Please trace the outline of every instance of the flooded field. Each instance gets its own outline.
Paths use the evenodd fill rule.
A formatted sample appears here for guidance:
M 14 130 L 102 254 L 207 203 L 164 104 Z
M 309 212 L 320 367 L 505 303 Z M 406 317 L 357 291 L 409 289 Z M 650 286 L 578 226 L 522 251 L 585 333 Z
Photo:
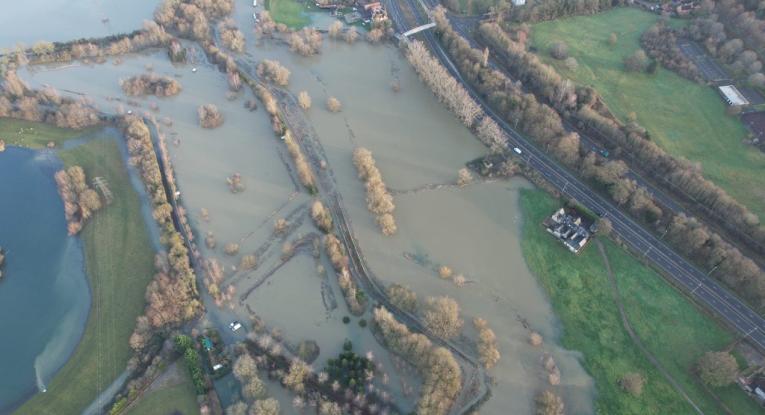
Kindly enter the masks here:
M 136 0 L 130 1 L 108 0 L 30 0 L 22 2 L 14 2 L 13 11 L 0 14 L 0 48 L 8 48 L 23 42 L 28 46 L 42 40 L 51 42 L 64 41 L 81 38 L 98 37 L 128 32 L 139 28 L 144 20 L 150 19 L 159 0 Z
M 459 301 L 465 322 L 464 336 L 457 341 L 472 348 L 475 331 L 470 323 L 475 316 L 485 318 L 497 334 L 502 360 L 491 373 L 495 380 L 492 399 L 481 409 L 482 413 L 531 413 L 533 394 L 548 383 L 541 361 L 545 352 L 553 355 L 562 373 L 560 390 L 571 413 L 592 413 L 593 382 L 580 366 L 577 355 L 555 345 L 560 329 L 547 299 L 523 261 L 518 244 L 521 221 L 517 201 L 517 188 L 529 185 L 520 180 L 473 184 L 461 189 L 453 185 L 463 164 L 485 153 L 484 147 L 427 91 L 398 50 L 390 46 L 350 45 L 326 40 L 320 57 L 302 58 L 275 44 L 249 45 L 245 61 L 256 63 L 263 58 L 277 59 L 292 71 L 289 88 L 293 94 L 306 90 L 313 99 L 313 107 L 305 114 L 323 147 L 364 254 L 373 271 L 385 283 L 399 283 L 415 290 L 421 300 L 432 295 L 449 295 Z M 273 132 L 263 108 L 251 113 L 244 105 L 251 92 L 229 101 L 225 77 L 210 66 L 197 62 L 198 71 L 191 73 L 191 65 L 172 67 L 162 53 L 127 57 L 123 63 L 34 70 L 21 75 L 35 85 L 51 84 L 61 90 L 88 95 L 107 112 L 120 108 L 152 112 L 160 120 L 167 118 L 161 128 L 168 142 L 182 198 L 204 256 L 224 264 L 225 286 L 231 284 L 237 291 L 221 310 L 208 303 L 208 319 L 219 324 L 256 315 L 281 332 L 286 343 L 294 345 L 303 340 L 315 340 L 322 351 L 313 366 L 317 371 L 340 352 L 344 338 L 350 339 L 359 353 L 371 352 L 389 375 L 387 389 L 404 410 L 411 410 L 416 399 L 416 382 L 408 371 L 399 372 L 390 355 L 376 342 L 368 328 L 361 328 L 360 319 L 370 320 L 369 313 L 343 324 L 342 318 L 350 315 L 330 265 L 315 257 L 313 240 L 319 232 L 312 226 L 307 208 L 312 198 L 298 185 L 288 167 L 288 156 Z M 399 232 L 394 237 L 383 237 L 366 207 L 364 186 L 357 178 L 350 154 L 357 145 L 370 149 L 395 200 Z M 184 92 L 172 99 L 137 99 L 138 107 L 127 104 L 119 87 L 119 79 L 147 71 L 178 77 Z M 217 105 L 225 119 L 224 125 L 211 131 L 198 127 L 196 108 L 209 102 Z M 445 264 L 467 278 L 463 288 L 439 278 L 433 267 Z M 239 173 L 245 190 L 235 194 L 228 189 L 226 177 Z M 323 104 L 330 95 L 343 102 L 343 111 L 333 115 Z M 539 331 L 546 340 L 542 349 L 528 345 L 529 330 Z M 242 256 L 255 253 L 258 265 L 251 271 L 239 269 Z M 245 19 L 251 10 L 238 9 L 243 32 L 250 35 Z M 274 222 L 283 218 L 290 224 L 284 233 L 275 232 Z M 237 255 L 223 253 L 226 243 L 240 244 Z M 278 393 L 284 409 L 291 407 L 288 395 Z M 216 246 L 207 248 L 204 240 L 210 231 Z M 391 83 L 400 84 L 400 92 L 394 92 Z M 118 103 L 108 97 L 123 97 Z
M 71 354 L 82 334 L 90 305 L 90 295 L 84 271 L 82 247 L 79 239 L 67 235 L 62 203 L 52 175 L 62 165 L 52 152 L 9 147 L 0 156 L 0 199 L 0 245 L 6 250 L 6 261 L 0 287 L 0 332 L 4 333 L 0 348 L 0 413 L 5 413 L 32 394 L 45 390 L 46 384 Z

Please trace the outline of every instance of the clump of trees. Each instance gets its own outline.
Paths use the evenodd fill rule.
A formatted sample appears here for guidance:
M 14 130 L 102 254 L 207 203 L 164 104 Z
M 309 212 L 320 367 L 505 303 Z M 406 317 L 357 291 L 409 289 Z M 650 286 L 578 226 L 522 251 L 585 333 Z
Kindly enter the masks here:
M 645 72 L 649 66 L 651 62 L 644 50 L 638 48 L 633 54 L 629 55 L 624 58 L 624 64 L 625 70 L 632 72 Z
M 258 375 L 258 368 L 254 359 L 245 350 L 235 361 L 232 370 L 235 378 L 239 381 L 242 386 L 241 391 L 245 400 L 249 402 L 263 400 L 267 395 L 265 385 Z
M 182 355 L 186 366 L 188 370 L 197 394 L 198 395 L 204 394 L 207 389 L 207 384 L 202 366 L 201 358 L 198 352 L 194 346 L 194 341 L 188 335 L 179 335 L 174 338 L 175 347 L 177 352 Z
M 377 215 L 377 222 L 383 234 L 388 235 L 393 235 L 397 229 L 395 220 L 392 214 L 395 209 L 392 195 L 388 192 L 379 170 L 375 165 L 375 161 L 370 151 L 362 147 L 357 147 L 353 153 L 353 161 L 358 173 L 360 179 L 365 182 L 367 194 L 367 206 L 369 211 Z
M 240 173 L 237 172 L 226 178 L 226 181 L 229 188 L 230 192 L 235 194 L 243 192 L 247 188 L 244 184 Z
M 710 386 L 717 387 L 726 386 L 734 382 L 738 373 L 738 363 L 733 355 L 725 351 L 719 352 L 707 352 L 699 358 L 697 365 L 697 369 L 699 376 L 704 383 Z
M 365 384 L 370 383 L 374 376 L 375 372 L 375 367 L 373 362 L 369 359 L 363 356 L 356 354 L 353 350 L 353 346 L 350 340 L 346 340 L 343 345 L 343 351 L 334 359 L 328 359 L 326 366 L 326 370 L 331 381 L 336 381 L 342 386 L 358 393 L 363 393 L 365 389 Z
M 452 298 L 444 296 L 438 297 L 428 297 L 425 302 L 422 312 L 423 321 L 426 327 L 435 334 L 440 337 L 449 339 L 457 336 L 460 332 L 464 322 L 459 316 L 460 308 L 458 303 Z
M 695 64 L 688 59 L 682 52 L 677 45 L 677 35 L 675 30 L 669 27 L 665 23 L 661 22 L 648 29 L 641 35 L 640 42 L 641 46 L 648 54 L 652 58 L 659 62 L 662 66 L 677 73 L 681 76 L 696 82 L 702 82 L 703 80 Z
M 322 35 L 315 29 L 306 27 L 291 34 L 288 40 L 290 50 L 303 56 L 310 56 L 318 54 L 320 52 L 322 45 Z
M 278 415 L 280 412 L 280 406 L 279 401 L 274 398 L 265 398 L 267 399 L 258 400 L 253 403 L 250 413 L 253 415 Z
M 203 282 L 209 293 L 213 298 L 217 306 L 219 307 L 223 305 L 224 301 L 230 300 L 233 295 L 233 291 L 223 292 L 220 286 L 224 279 L 224 274 L 223 267 L 217 259 L 212 258 L 207 260 L 206 274 Z M 236 289 L 230 284 L 229 289 L 231 290 Z
M 198 297 L 194 273 L 190 265 L 188 251 L 181 234 L 174 224 L 169 214 L 153 215 L 162 231 L 161 240 L 167 252 L 157 256 L 155 263 L 156 274 L 146 290 L 147 305 L 145 314 L 152 328 L 172 327 L 194 317 L 202 307 Z M 141 118 L 133 116 L 123 118 L 124 131 L 131 164 L 138 167 L 155 211 L 167 211 L 168 201 L 162 181 L 160 168 L 148 128 Z M 150 334 L 139 325 L 134 332 L 134 336 L 145 337 Z
M 393 283 L 386 288 L 386 294 L 391 303 L 402 310 L 411 313 L 413 313 L 417 311 L 418 302 L 416 293 L 410 289 L 399 284 Z
M 87 184 L 86 176 L 84 170 L 79 166 L 76 165 L 64 170 L 57 171 L 54 176 L 58 189 L 60 195 L 64 203 L 64 207 L 67 224 L 68 232 L 71 235 L 77 234 L 82 228 L 87 220 L 97 211 L 103 207 L 99 194 Z
M 288 85 L 290 75 L 290 71 L 279 62 L 274 60 L 265 59 L 259 63 L 256 70 L 259 77 L 268 82 L 271 82 L 280 86 L 284 86 Z
M 298 103 L 300 107 L 304 110 L 308 110 L 311 106 L 312 102 L 311 98 L 307 91 L 301 91 L 298 95 Z
M 641 395 L 646 381 L 645 377 L 641 374 L 637 372 L 629 372 L 622 376 L 619 380 L 619 385 L 623 390 L 631 395 L 636 396 Z
M 357 289 L 356 285 L 351 276 L 348 266 L 349 260 L 341 243 L 337 237 L 332 233 L 328 233 L 323 239 L 325 250 L 336 273 L 340 287 L 343 292 L 346 302 L 354 315 L 362 315 L 366 307 L 367 298 L 363 291 Z
M 552 20 L 568 16 L 585 15 L 590 15 L 605 11 L 615 7 L 622 6 L 629 3 L 623 0 L 592 2 L 564 2 L 553 0 L 542 0 L 527 4 L 522 7 L 499 7 L 498 10 L 500 20 L 507 18 L 516 22 L 534 22 Z
M 155 11 L 154 16 L 154 20 L 159 24 L 166 28 L 172 29 L 180 35 L 194 40 L 203 41 L 209 41 L 211 38 L 209 27 L 209 22 L 220 19 L 231 14 L 233 7 L 233 0 L 165 0 Z
M 406 49 L 406 57 L 420 77 L 431 89 L 441 102 L 454 112 L 463 124 L 470 128 L 476 122 L 483 112 L 476 102 L 471 98 L 469 94 L 428 51 L 426 47 L 419 41 L 412 41 Z
M 331 112 L 336 113 L 341 111 L 342 109 L 342 103 L 336 97 L 332 96 L 331 96 L 327 99 L 326 103 L 327 109 Z
M 536 411 L 537 415 L 562 415 L 565 413 L 565 409 L 563 399 L 550 390 L 545 390 L 537 396 L 535 400 L 536 406 Z
M 206 104 L 199 107 L 197 111 L 200 125 L 203 128 L 211 129 L 216 128 L 223 124 L 224 119 L 222 115 L 216 106 L 212 104 Z
M 435 347 L 427 337 L 418 333 L 411 333 L 405 325 L 397 321 L 391 313 L 383 307 L 374 309 L 373 316 L 374 322 L 388 348 L 393 352 L 400 355 L 414 365 L 423 378 L 423 382 L 416 412 L 422 414 L 444 415 L 448 413 L 461 387 L 462 381 L 461 368 L 450 351 L 442 347 Z
M 328 233 L 332 230 L 333 224 L 331 213 L 325 207 L 322 202 L 318 198 L 311 204 L 311 216 L 315 223 L 320 229 L 326 233 Z
M 313 193 L 315 190 L 315 178 L 312 170 L 308 162 L 305 157 L 301 148 L 294 138 L 290 130 L 286 130 L 283 135 L 283 139 L 288 151 L 294 162 L 300 183 Z
M 238 243 L 230 242 L 224 246 L 224 253 L 229 256 L 234 256 L 238 254 L 239 252 L 240 246 Z
M 233 19 L 229 18 L 218 24 L 218 28 L 220 37 L 222 43 L 225 48 L 233 52 L 240 53 L 244 52 L 246 44 L 244 35 L 238 28 Z
M 343 32 L 344 26 L 342 22 L 338 20 L 336 20 L 329 26 L 328 31 L 328 36 L 332 39 L 339 39 Z
M 177 80 L 167 76 L 162 76 L 153 73 L 134 76 L 120 82 L 121 87 L 125 94 L 129 96 L 137 96 L 152 95 L 162 97 L 175 96 L 181 92 L 181 84 Z
M 500 359 L 500 354 L 498 348 L 498 343 L 494 331 L 488 327 L 488 322 L 481 318 L 476 317 L 473 321 L 474 326 L 478 331 L 478 345 L 479 357 L 486 369 L 490 369 L 494 367 Z
M 469 169 L 464 167 L 458 171 L 458 175 L 457 184 L 458 186 L 463 187 L 469 184 L 473 181 L 473 177 Z

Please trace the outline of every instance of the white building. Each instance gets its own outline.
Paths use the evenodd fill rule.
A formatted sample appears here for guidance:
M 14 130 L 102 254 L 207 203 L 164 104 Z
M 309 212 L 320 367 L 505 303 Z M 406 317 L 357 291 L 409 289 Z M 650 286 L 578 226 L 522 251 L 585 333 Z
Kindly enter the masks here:
M 521 6 L 525 5 L 526 1 L 527 0 L 512 0 L 512 1 L 513 6 Z
M 748 105 L 749 102 L 734 85 L 726 85 L 724 86 L 719 86 L 718 88 L 723 98 L 729 106 L 737 106 Z

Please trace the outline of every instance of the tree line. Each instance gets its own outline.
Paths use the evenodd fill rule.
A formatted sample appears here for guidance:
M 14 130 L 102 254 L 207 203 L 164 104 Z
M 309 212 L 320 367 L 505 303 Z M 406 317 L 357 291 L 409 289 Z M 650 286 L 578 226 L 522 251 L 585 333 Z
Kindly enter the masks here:
M 103 204 L 98 193 L 88 185 L 84 170 L 80 166 L 76 165 L 70 167 L 65 170 L 59 170 L 53 175 L 58 188 L 59 193 L 63 201 L 68 232 L 71 235 L 77 234 L 83 227 L 86 221 L 97 211 L 102 208 Z
M 128 116 L 122 119 L 122 123 L 131 163 L 139 169 L 154 210 L 154 217 L 158 224 L 161 232 L 160 239 L 167 251 L 158 254 L 155 263 L 156 274 L 148 286 L 146 292 L 147 305 L 144 314 L 150 325 L 138 325 L 131 338 L 131 344 L 137 352 L 141 350 L 151 335 L 151 330 L 173 327 L 196 316 L 202 308 L 197 291 L 194 272 L 190 265 L 188 251 L 181 235 L 176 229 L 171 216 L 172 209 L 167 198 L 157 158 L 148 127 L 140 117 Z
M 358 176 L 365 184 L 367 195 L 366 199 L 368 210 L 378 216 L 376 220 L 383 234 L 387 236 L 395 234 L 397 228 L 393 212 L 395 208 L 392 195 L 388 191 L 380 172 L 371 153 L 367 148 L 359 147 L 353 150 L 353 162 L 358 172 Z
M 511 21 L 522 22 L 535 22 L 549 20 L 578 15 L 590 15 L 605 11 L 615 7 L 626 5 L 629 1 L 621 0 L 538 0 L 527 2 L 524 6 L 508 8 L 506 7 L 499 8 L 500 12 L 508 15 Z
M 381 306 L 373 310 L 373 320 L 387 347 L 393 352 L 400 355 L 415 366 L 423 379 L 423 383 L 417 405 L 416 413 L 423 414 L 439 415 L 448 413 L 461 387 L 462 377 L 460 366 L 450 351 L 445 348 L 434 346 L 430 340 L 422 334 L 410 332 L 406 325 L 399 322 L 388 310 Z
M 43 122 L 65 128 L 80 129 L 96 125 L 102 121 L 98 112 L 89 102 L 84 99 L 75 100 L 71 98 L 60 96 L 57 90 L 52 87 L 45 87 L 39 90 L 29 88 L 25 82 L 19 78 L 14 69 L 4 73 L 0 87 L 0 117 L 7 117 L 36 122 Z
M 343 293 L 347 304 L 352 314 L 359 316 L 363 314 L 366 308 L 367 301 L 367 297 L 362 290 L 358 289 L 350 274 L 349 265 L 349 259 L 341 242 L 334 234 L 330 232 L 324 236 L 323 242 L 325 250 L 336 273 L 338 279 L 338 283 Z
M 442 10 L 437 10 L 434 15 L 440 39 L 465 77 L 509 123 L 519 129 L 566 165 L 605 190 L 619 206 L 623 206 L 634 216 L 655 226 L 662 231 L 673 219 L 671 212 L 662 210 L 648 190 L 626 176 L 628 170 L 624 161 L 604 158 L 582 147 L 577 134 L 565 131 L 561 117 L 553 107 L 537 100 L 534 95 L 523 91 L 518 84 L 487 65 L 484 53 L 471 47 L 469 43 L 452 29 Z M 550 68 L 525 52 L 525 45 L 520 45 L 495 24 L 486 23 L 479 30 L 484 39 L 489 39 L 502 51 L 513 57 L 509 67 L 537 91 L 563 114 L 575 115 L 576 119 L 588 125 L 598 123 L 599 131 L 625 152 L 630 152 L 651 174 L 667 180 L 705 202 L 709 208 L 738 220 L 741 227 L 750 226 L 759 230 L 757 217 L 738 204 L 723 191 L 703 178 L 699 170 L 688 162 L 674 159 L 643 135 L 641 128 L 633 123 L 622 126 L 599 112 L 597 94 L 590 88 L 577 87 L 565 80 L 551 84 L 544 79 L 557 80 Z M 703 233 L 692 233 L 688 227 L 671 227 L 669 232 L 676 232 L 673 245 L 699 264 L 709 268 L 718 266 L 726 282 L 737 282 L 730 287 L 742 296 L 757 303 L 765 302 L 765 275 L 753 261 L 706 227 Z M 701 244 L 706 250 L 688 251 L 684 242 L 700 235 L 709 235 Z M 707 251 L 722 253 L 714 257 L 706 256 Z

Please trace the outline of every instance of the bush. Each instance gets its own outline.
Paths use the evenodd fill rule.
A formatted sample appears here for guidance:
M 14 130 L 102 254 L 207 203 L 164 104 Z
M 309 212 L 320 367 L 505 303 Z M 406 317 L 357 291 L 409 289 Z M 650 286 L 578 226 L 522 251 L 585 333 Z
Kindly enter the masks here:
M 349 324 L 351 320 L 349 316 L 345 316 L 342 318 L 342 322 L 345 324 Z
M 326 104 L 329 111 L 335 113 L 340 112 L 342 108 L 342 105 L 340 101 L 336 98 L 332 96 L 330 96 L 327 100 Z
M 554 58 L 558 60 L 564 60 L 568 58 L 568 47 L 566 43 L 561 41 L 557 41 L 552 43 L 550 47 L 550 55 Z
M 210 129 L 216 128 L 223 124 L 223 117 L 218 109 L 215 105 L 211 104 L 206 104 L 198 107 L 198 116 L 201 128 L 205 128 Z

